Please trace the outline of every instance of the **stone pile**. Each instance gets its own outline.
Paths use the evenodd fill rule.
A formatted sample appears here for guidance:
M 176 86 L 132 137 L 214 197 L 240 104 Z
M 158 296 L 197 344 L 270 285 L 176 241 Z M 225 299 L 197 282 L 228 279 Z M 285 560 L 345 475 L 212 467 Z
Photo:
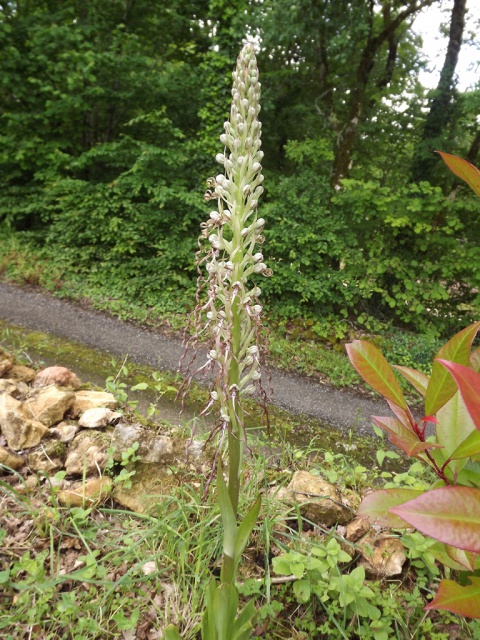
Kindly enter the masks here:
M 12 468 L 28 478 L 37 473 L 55 483 L 53 476 L 59 471 L 65 471 L 67 477 L 59 483 L 57 499 L 60 504 L 66 506 L 79 506 L 87 504 L 98 504 L 111 495 L 122 505 L 140 512 L 150 511 L 171 484 L 169 467 L 179 465 L 203 473 L 207 470 L 202 446 L 192 446 L 186 458 L 187 440 L 153 433 L 137 424 L 128 423 L 119 411 L 115 397 L 110 393 L 82 388 L 81 382 L 73 372 L 64 367 L 49 367 L 38 372 L 31 368 L 16 364 L 10 354 L 0 348 L 0 464 L 5 472 Z M 129 483 L 117 483 L 103 473 L 107 465 L 123 460 L 122 454 L 136 444 L 134 473 Z

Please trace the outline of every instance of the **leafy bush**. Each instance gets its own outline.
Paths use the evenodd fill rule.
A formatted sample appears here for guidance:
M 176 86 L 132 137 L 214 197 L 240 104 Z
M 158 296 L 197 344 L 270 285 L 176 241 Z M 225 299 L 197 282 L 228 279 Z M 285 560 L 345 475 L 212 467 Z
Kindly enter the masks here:
M 274 268 L 275 277 L 263 286 L 266 296 L 276 305 L 280 300 L 285 315 L 295 316 L 299 309 L 312 309 L 321 314 L 336 314 L 339 318 L 352 317 L 368 326 L 372 316 L 385 321 L 392 320 L 412 329 L 445 332 L 461 319 L 472 318 L 479 305 L 477 290 L 480 284 L 480 249 L 477 241 L 480 236 L 480 203 L 470 198 L 458 198 L 454 201 L 445 198 L 440 189 L 427 183 L 409 185 L 401 188 L 381 186 L 375 181 L 344 180 L 342 190 L 332 196 L 326 179 L 303 167 L 301 172 L 293 176 L 279 178 L 268 193 L 269 201 L 266 214 L 269 218 L 268 245 Z
M 480 328 L 478 321 L 456 335 L 437 352 L 430 377 L 417 370 L 402 366 L 395 367 L 425 399 L 424 417 L 417 421 L 408 406 L 393 371 L 380 351 L 370 343 L 358 340 L 346 346 L 349 356 L 358 373 L 378 392 L 385 397 L 395 417 L 374 417 L 375 424 L 387 433 L 391 442 L 410 456 L 416 457 L 430 467 L 438 479 L 430 489 L 384 489 L 368 495 L 362 502 L 358 514 L 378 524 L 395 528 L 400 528 L 412 525 L 428 536 L 438 540 L 437 544 L 429 546 L 429 553 L 446 566 L 454 570 L 466 572 L 470 584 L 462 586 L 450 580 L 442 580 L 437 597 L 426 607 L 443 609 L 469 617 L 480 618 L 478 595 L 480 591 L 480 581 L 475 571 L 480 568 L 477 558 L 480 551 L 480 476 L 478 461 L 480 457 L 480 386 L 480 347 L 471 352 L 472 341 Z M 428 426 L 435 424 L 435 435 L 428 436 Z

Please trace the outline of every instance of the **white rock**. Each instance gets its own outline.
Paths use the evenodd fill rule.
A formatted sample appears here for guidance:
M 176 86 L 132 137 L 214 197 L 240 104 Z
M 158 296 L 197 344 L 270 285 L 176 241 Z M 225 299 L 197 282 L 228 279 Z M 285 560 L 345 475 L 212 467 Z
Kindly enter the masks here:
M 92 408 L 103 407 L 113 410 L 117 409 L 118 403 L 112 393 L 98 391 L 82 390 L 76 392 L 72 410 L 72 415 L 77 416 Z
M 92 429 L 103 427 L 113 423 L 113 422 L 121 417 L 120 413 L 111 411 L 109 408 L 98 407 L 86 410 L 80 418 L 78 423 L 80 427 Z

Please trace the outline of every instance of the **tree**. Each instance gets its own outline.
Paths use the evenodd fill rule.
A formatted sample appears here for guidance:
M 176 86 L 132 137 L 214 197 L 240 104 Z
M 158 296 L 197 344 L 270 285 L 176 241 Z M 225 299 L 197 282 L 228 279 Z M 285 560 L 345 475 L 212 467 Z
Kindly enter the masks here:
M 432 5 L 439 0 L 411 0 L 407 2 L 394 2 L 390 0 L 351 0 L 347 2 L 300 0 L 294 4 L 278 1 L 261 4 L 260 32 L 264 50 L 263 65 L 266 69 L 266 111 L 273 106 L 275 127 L 272 138 L 277 141 L 277 153 L 281 154 L 288 139 L 321 136 L 329 148 L 329 176 L 331 186 L 335 188 L 348 174 L 363 127 L 376 119 L 384 99 L 393 100 L 405 90 L 409 75 L 417 64 L 417 50 L 411 47 L 412 37 L 409 27 L 414 17 L 424 8 Z M 268 94 L 270 79 L 273 85 L 272 94 Z M 401 74 L 395 72 L 400 66 Z
M 451 129 L 454 122 L 453 116 L 457 102 L 456 81 L 455 72 L 462 43 L 467 5 L 467 0 L 454 0 L 451 14 L 447 49 L 444 62 L 437 87 L 433 94 L 423 129 L 422 136 L 416 148 L 412 166 L 412 182 L 428 181 L 434 182 L 434 168 L 438 165 L 438 161 L 433 152 L 442 146 L 442 140 Z M 475 153 L 475 145 L 473 145 L 470 156 Z

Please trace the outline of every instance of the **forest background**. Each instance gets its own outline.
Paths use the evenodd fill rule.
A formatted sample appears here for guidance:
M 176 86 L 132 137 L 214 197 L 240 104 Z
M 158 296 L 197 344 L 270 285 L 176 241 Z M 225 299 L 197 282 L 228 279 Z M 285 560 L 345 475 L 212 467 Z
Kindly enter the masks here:
M 111 310 L 125 310 L 127 301 L 139 301 L 146 315 L 186 313 L 193 305 L 196 275 L 194 256 L 199 225 L 205 216 L 205 179 L 220 172 L 213 158 L 221 150 L 218 138 L 230 104 L 231 71 L 245 37 L 257 42 L 261 81 L 265 190 L 260 214 L 266 219 L 265 257 L 275 276 L 259 281 L 270 316 L 282 319 L 307 318 L 314 334 L 344 336 L 352 323 L 371 332 L 391 324 L 426 334 L 446 335 L 480 316 L 480 203 L 468 189 L 457 184 L 434 151 L 439 149 L 477 162 L 480 145 L 480 84 L 461 92 L 456 85 L 456 67 L 462 42 L 476 38 L 464 28 L 469 0 L 109 0 L 19 0 L 0 4 L 0 273 L 28 272 L 27 280 L 72 297 L 102 298 Z M 438 85 L 433 91 L 421 85 L 420 74 L 427 64 L 413 25 L 420 11 L 445 7 L 446 50 Z

